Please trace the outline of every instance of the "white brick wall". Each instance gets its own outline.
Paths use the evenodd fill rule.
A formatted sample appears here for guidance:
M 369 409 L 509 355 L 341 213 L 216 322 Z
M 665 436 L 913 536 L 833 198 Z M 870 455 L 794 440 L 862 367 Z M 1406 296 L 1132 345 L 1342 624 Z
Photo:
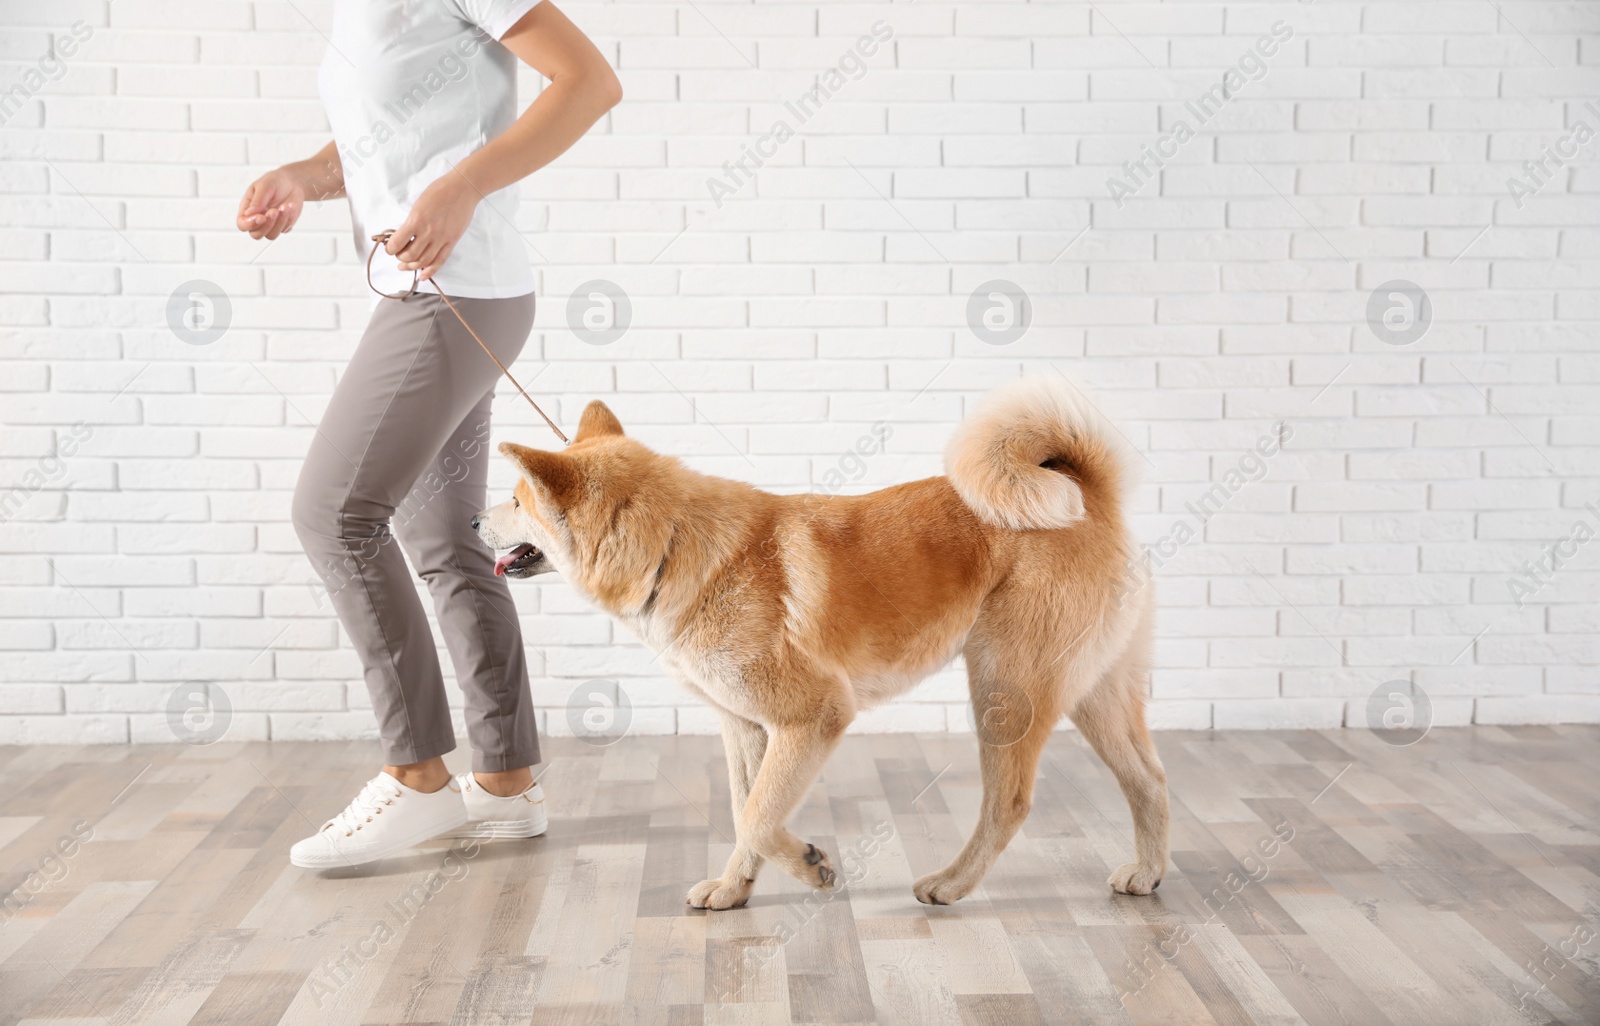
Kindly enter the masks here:
M 1146 543 L 1171 542 L 1156 571 L 1162 608 L 1153 711 L 1160 726 L 1362 726 L 1375 687 L 1408 678 L 1430 693 L 1437 723 L 1600 721 L 1600 543 L 1564 545 L 1566 563 L 1518 609 L 1508 582 L 1552 543 L 1600 527 L 1600 310 L 1600 32 L 1600 4 L 1575 2 L 1031 3 L 573 3 L 567 8 L 621 71 L 626 102 L 557 165 L 525 182 L 522 222 L 539 280 L 539 321 L 518 368 L 570 427 L 584 401 L 603 395 L 636 434 L 704 469 L 788 491 L 822 486 L 841 471 L 856 491 L 934 472 L 949 429 L 978 391 L 1021 372 L 1065 373 L 1094 386 L 1148 462 L 1135 522 Z M 263 169 L 314 152 L 328 136 L 313 84 L 330 10 L 326 0 L 6 0 L 0 14 L 0 319 L 0 742 L 170 740 L 166 700 L 186 680 L 216 681 L 234 707 L 230 738 L 351 737 L 372 731 L 357 666 L 285 522 L 299 458 L 368 310 L 342 205 L 324 205 L 275 245 L 255 244 L 229 227 L 242 187 Z M 593 677 L 622 681 L 639 731 L 708 731 L 712 722 L 634 645 L 556 580 L 516 588 L 549 732 L 565 733 L 567 696 Z M 707 186 L 828 70 L 880 21 L 893 37 L 719 207 Z M 232 300 L 230 330 L 209 346 L 184 345 L 165 325 L 167 296 L 191 278 L 217 282 Z M 572 289 L 602 277 L 631 295 L 633 327 L 610 347 L 584 345 L 564 322 Z M 861 724 L 874 729 L 966 729 L 960 675 L 950 670 Z M 991 278 L 1016 282 L 1032 297 L 1033 325 L 1011 345 L 986 345 L 965 323 L 969 294 Z M 1408 346 L 1383 343 L 1367 325 L 1368 296 L 1393 278 L 1417 283 L 1432 301 L 1432 327 Z M 1180 545 L 1189 511 L 1280 420 L 1290 441 Z M 1190 139 L 1173 135 L 1232 67 L 1231 96 Z M 858 470 L 842 455 L 878 420 L 893 426 L 889 447 Z M 496 436 L 544 443 L 530 411 L 502 401 Z M 1520 198 L 1506 184 L 1549 146 L 1567 158 Z M 1148 146 L 1165 165 L 1147 182 L 1127 179 Z M 1247 55 L 1277 25 L 1277 45 Z

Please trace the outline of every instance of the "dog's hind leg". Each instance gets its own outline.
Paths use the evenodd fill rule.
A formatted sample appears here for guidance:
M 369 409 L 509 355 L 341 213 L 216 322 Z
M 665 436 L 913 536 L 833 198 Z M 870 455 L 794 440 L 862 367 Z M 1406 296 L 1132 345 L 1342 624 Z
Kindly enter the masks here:
M 970 641 L 966 654 L 980 750 L 983 796 L 978 825 L 960 853 L 945 868 L 917 879 L 912 887 L 916 899 L 926 904 L 948 904 L 968 895 L 982 880 L 1029 814 L 1040 754 L 1059 716 L 1056 689 L 1049 672 L 1025 668 L 1012 661 L 999 660 Z
M 721 724 L 729 776 L 733 821 L 739 824 L 767 747 L 767 733 L 762 726 L 725 709 L 717 708 Z M 747 901 L 763 860 L 760 855 L 740 838 L 721 878 L 704 881 L 690 890 L 686 903 L 698 908 L 723 909 L 739 907 Z
M 1144 720 L 1145 657 L 1141 646 L 1134 646 L 1069 713 L 1074 723 L 1118 780 L 1134 819 L 1136 862 L 1120 866 L 1107 881 L 1116 892 L 1143 895 L 1159 886 L 1167 864 L 1169 811 L 1165 771 Z

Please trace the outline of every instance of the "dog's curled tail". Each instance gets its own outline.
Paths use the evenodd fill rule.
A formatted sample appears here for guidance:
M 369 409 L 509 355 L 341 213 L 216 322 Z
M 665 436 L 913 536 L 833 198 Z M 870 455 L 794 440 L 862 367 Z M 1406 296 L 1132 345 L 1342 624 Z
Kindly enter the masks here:
M 1017 530 L 1065 528 L 1086 517 L 1086 495 L 1114 501 L 1131 475 L 1128 445 L 1083 394 L 1063 378 L 1024 377 L 988 393 L 957 429 L 945 452 L 945 473 L 960 496 L 981 519 L 993 525 Z

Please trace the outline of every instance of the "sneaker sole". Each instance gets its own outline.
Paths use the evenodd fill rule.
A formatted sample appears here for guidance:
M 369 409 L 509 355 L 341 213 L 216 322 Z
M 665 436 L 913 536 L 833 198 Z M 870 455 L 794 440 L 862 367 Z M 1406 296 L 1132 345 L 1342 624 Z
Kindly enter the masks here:
M 490 839 L 523 839 L 541 836 L 547 831 L 547 825 L 532 822 L 500 821 L 483 821 L 468 824 L 451 832 L 448 836 L 455 838 Z

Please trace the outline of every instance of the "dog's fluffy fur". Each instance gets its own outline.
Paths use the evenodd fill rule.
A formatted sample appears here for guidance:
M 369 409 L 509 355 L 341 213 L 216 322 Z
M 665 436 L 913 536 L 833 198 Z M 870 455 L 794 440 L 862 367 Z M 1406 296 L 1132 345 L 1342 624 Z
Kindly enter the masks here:
M 1167 862 L 1168 807 L 1164 772 L 1143 718 L 1151 629 L 1150 588 L 1128 595 L 1122 572 L 1132 548 L 1122 511 L 1129 464 L 1119 434 L 1064 380 L 1024 378 L 987 396 L 956 432 L 946 454 L 947 474 L 860 496 L 772 495 L 741 483 L 698 473 L 626 436 L 614 414 L 598 400 L 587 407 L 572 445 L 558 453 L 502 444 L 522 475 L 513 498 L 475 518 L 482 539 L 507 553 L 496 568 L 518 578 L 554 570 L 637 634 L 676 679 L 711 705 L 722 719 L 737 833 L 735 850 L 722 876 L 692 887 L 689 904 L 719 910 L 744 904 L 764 859 L 813 887 L 834 888 L 839 881 L 826 853 L 790 833 L 785 825 L 856 713 L 902 693 L 961 653 L 965 656 L 979 737 L 984 792 L 979 826 L 951 864 L 914 882 L 919 901 L 950 903 L 972 892 L 1028 814 L 1040 752 L 1061 715 L 1068 715 L 1117 777 L 1134 815 L 1136 860 L 1110 874 L 1111 888 L 1146 895 L 1159 884 Z

